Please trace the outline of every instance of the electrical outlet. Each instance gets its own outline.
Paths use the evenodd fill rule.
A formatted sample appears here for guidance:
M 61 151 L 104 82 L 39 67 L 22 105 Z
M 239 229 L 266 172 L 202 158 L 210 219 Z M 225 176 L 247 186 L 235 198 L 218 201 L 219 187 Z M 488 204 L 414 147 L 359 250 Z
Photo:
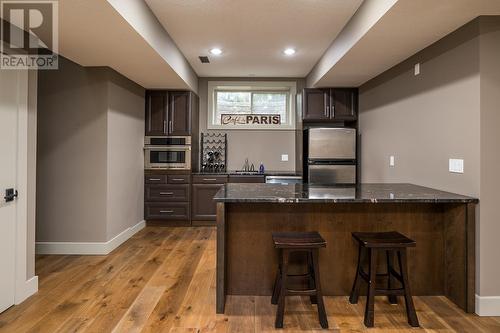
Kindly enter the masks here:
M 389 163 L 390 167 L 394 167 L 395 165 L 395 156 L 391 155 L 389 159 Z
M 289 154 L 282 154 L 281 157 L 281 161 L 284 162 L 289 160 L 288 155 Z
M 416 76 L 420 74 L 420 63 L 416 63 L 418 64 L 415 64 L 414 69 L 414 75 Z
M 464 160 L 462 159 L 449 159 L 449 172 L 456 173 L 464 173 Z

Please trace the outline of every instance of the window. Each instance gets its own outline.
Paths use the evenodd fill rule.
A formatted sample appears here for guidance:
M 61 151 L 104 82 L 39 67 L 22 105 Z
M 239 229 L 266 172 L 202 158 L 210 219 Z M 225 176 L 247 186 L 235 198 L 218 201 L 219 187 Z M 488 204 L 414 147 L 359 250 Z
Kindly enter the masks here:
M 248 82 L 229 81 L 225 82 L 208 82 L 208 129 L 294 129 L 295 123 L 295 104 L 294 100 L 296 91 L 296 82 Z

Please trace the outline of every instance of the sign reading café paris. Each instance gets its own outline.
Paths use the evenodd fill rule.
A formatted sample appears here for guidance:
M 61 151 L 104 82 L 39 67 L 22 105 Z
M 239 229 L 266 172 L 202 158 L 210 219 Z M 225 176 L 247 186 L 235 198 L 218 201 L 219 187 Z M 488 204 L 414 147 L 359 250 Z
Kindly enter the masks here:
M 235 126 L 240 125 L 281 125 L 281 116 L 273 114 L 272 115 L 268 114 L 221 114 L 221 125 L 231 125 Z

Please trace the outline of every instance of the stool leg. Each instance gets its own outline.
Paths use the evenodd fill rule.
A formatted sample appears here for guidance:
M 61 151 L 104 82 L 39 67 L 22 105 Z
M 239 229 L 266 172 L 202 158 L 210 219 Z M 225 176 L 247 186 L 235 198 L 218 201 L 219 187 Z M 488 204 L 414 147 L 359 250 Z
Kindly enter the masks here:
M 279 253 L 279 265 L 275 280 L 275 282 L 273 288 L 273 293 L 271 301 L 272 304 L 278 304 L 279 292 L 281 288 L 282 260 L 283 256 L 282 255 L 282 251 L 280 248 Z
M 309 277 L 309 289 L 316 289 L 316 287 L 314 277 L 314 273 L 313 258 L 312 251 L 308 251 L 307 256 L 308 269 Z M 315 294 L 314 296 L 310 296 L 311 305 L 312 304 L 317 304 L 317 297 Z
M 387 249 L 386 254 L 387 267 L 388 279 L 388 289 L 394 288 L 395 286 L 395 278 L 392 276 L 391 271 L 391 267 L 393 270 L 393 259 L 394 255 L 393 251 Z M 398 303 L 396 295 L 390 295 L 389 294 L 388 299 L 391 304 L 396 304 Z
M 358 253 L 358 260 L 356 274 L 355 278 L 351 292 L 349 299 L 350 304 L 357 304 L 359 295 L 359 290 L 361 281 L 360 272 L 362 268 L 363 262 L 364 262 L 365 252 L 363 247 L 359 246 Z
M 408 322 L 412 327 L 419 327 L 419 324 L 414 305 L 412 298 L 408 276 L 407 261 L 406 248 L 402 248 L 398 253 L 398 259 L 400 268 L 400 272 L 402 277 L 405 299 L 406 310 L 407 314 Z
M 368 273 L 369 277 L 367 298 L 366 305 L 364 321 L 366 327 L 374 327 L 374 307 L 375 295 L 377 263 L 377 250 L 370 248 L 366 250 L 370 253 L 368 254 L 369 258 L 369 271 Z
M 316 291 L 317 304 L 318 310 L 318 314 L 321 327 L 325 329 L 328 328 L 328 322 L 327 318 L 324 304 L 323 299 L 321 287 L 319 269 L 319 265 L 318 254 L 319 250 L 317 248 L 312 250 L 312 254 L 314 273 L 314 279 Z
M 275 324 L 275 328 L 283 328 L 283 322 L 285 306 L 285 302 L 287 283 L 288 266 L 289 256 L 289 249 L 282 249 L 282 257 L 281 278 L 281 282 L 278 300 L 278 305 Z

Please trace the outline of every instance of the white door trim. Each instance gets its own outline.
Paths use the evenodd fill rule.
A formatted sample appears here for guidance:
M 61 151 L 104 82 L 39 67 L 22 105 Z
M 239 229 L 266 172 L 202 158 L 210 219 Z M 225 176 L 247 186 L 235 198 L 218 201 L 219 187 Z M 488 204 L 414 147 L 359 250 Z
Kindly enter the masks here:
M 38 276 L 27 278 L 27 249 L 28 199 L 28 102 L 28 70 L 23 70 L 19 72 L 20 77 L 18 90 L 19 94 L 18 120 L 17 175 L 17 189 L 19 192 L 16 205 L 16 253 L 15 264 L 16 268 L 15 279 L 16 283 L 15 288 L 15 303 L 19 304 L 38 290 Z

